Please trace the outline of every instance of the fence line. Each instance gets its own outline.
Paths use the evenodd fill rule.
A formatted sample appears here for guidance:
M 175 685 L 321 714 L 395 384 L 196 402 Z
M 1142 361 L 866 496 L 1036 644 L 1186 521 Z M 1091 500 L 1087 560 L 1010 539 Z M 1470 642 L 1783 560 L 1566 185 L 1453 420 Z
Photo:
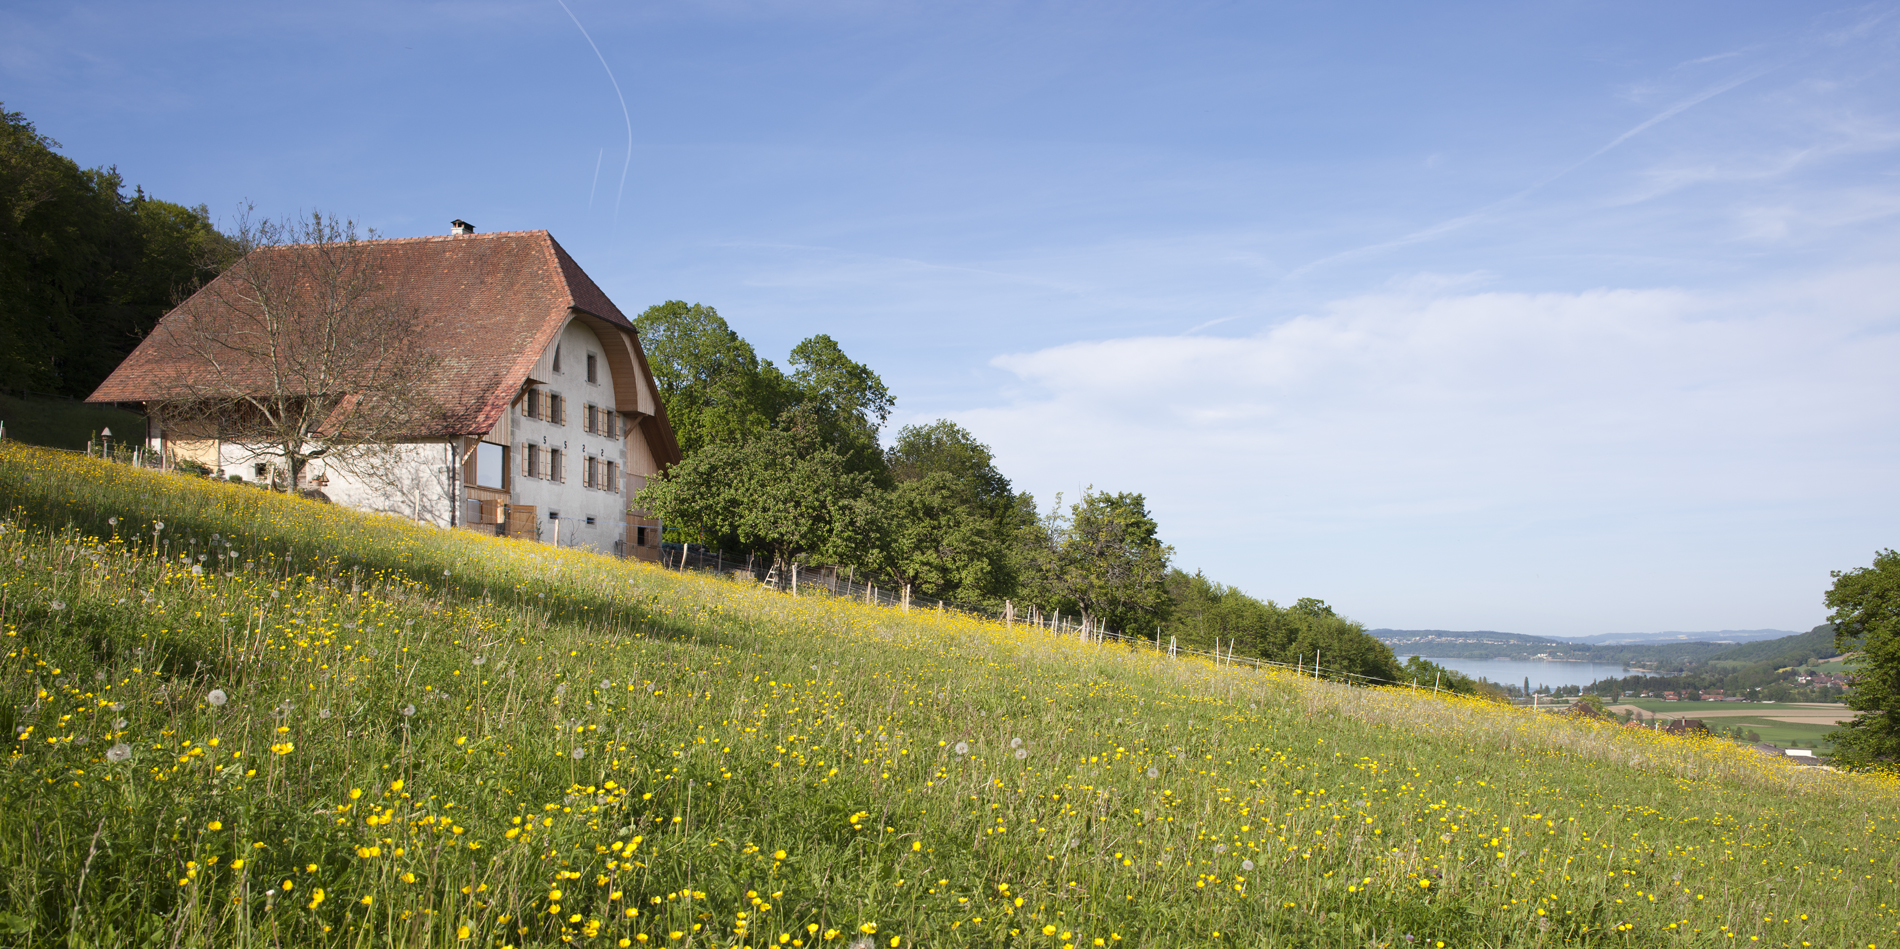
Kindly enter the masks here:
M 1181 646 L 1172 635 L 1164 645 L 1158 632 L 1154 640 L 1117 633 L 1060 612 L 1044 613 L 1034 606 L 1018 613 L 1008 601 L 1001 611 L 912 595 L 906 587 L 881 587 L 872 581 L 857 582 L 854 569 L 835 565 L 772 564 L 753 555 L 737 556 L 688 544 L 662 544 L 660 565 L 668 570 L 709 572 L 728 577 L 743 577 L 789 595 L 820 594 L 903 610 L 951 611 L 974 618 L 1045 630 L 1052 636 L 1072 636 L 1097 643 L 1114 642 L 1155 651 L 1173 658 L 1189 656 L 1207 659 L 1219 666 L 1249 666 L 1255 669 L 1276 669 L 1315 679 L 1362 687 L 1389 686 L 1428 690 L 1434 694 L 1458 694 L 1434 682 L 1428 686 L 1412 680 L 1393 680 L 1324 667 L 1317 652 L 1314 662 L 1284 662 L 1235 654 L 1236 641 L 1231 641 L 1227 650 L 1204 651 Z

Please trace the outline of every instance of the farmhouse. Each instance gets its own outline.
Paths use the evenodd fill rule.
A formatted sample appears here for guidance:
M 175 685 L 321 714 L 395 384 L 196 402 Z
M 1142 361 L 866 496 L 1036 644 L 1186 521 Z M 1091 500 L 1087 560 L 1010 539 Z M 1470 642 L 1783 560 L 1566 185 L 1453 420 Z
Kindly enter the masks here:
M 415 390 L 427 408 L 351 459 L 323 451 L 294 465 L 260 436 L 242 386 L 283 389 L 285 374 L 259 346 L 208 349 L 203 340 L 257 336 L 261 318 L 233 300 L 249 300 L 229 269 L 170 313 L 87 401 L 140 404 L 148 417 L 147 447 L 169 463 L 202 465 L 221 478 L 283 486 L 293 477 L 299 489 L 351 507 L 394 514 L 441 526 L 465 528 L 656 560 L 660 524 L 629 506 L 629 498 L 681 454 L 632 323 L 546 231 L 479 234 L 459 220 L 447 236 L 357 242 L 352 251 L 373 283 L 380 306 L 402 308 L 424 371 Z M 358 422 L 328 423 L 333 428 L 369 425 L 370 400 L 348 391 L 298 392 L 334 419 L 355 411 Z M 253 251 L 268 263 L 317 254 L 314 245 L 285 245 Z M 238 410 L 214 415 L 183 410 L 216 389 Z

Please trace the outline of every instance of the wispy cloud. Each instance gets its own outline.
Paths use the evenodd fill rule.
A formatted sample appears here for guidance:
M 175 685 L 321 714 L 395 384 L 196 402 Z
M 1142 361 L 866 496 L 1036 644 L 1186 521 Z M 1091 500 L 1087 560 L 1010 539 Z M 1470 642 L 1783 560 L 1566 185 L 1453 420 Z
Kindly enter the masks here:
M 1498 212 L 1516 204 L 1580 169 L 1639 135 L 1705 102 L 1779 68 L 1777 64 L 1757 68 L 1700 91 L 1679 101 L 1623 132 L 1589 154 L 1517 191 L 1472 211 L 1397 238 L 1331 254 L 1291 270 L 1282 279 L 1293 280 L 1332 264 L 1438 238 L 1492 217 Z
M 1004 468 L 1039 494 L 1071 489 L 1078 472 L 1112 490 L 1148 490 L 1186 567 L 1263 580 L 1266 594 L 1290 596 L 1327 584 L 1370 621 L 1474 623 L 1517 609 L 1540 613 L 1547 631 L 1563 613 L 1578 632 L 1627 619 L 1609 612 L 1642 604 L 1667 614 L 1673 595 L 1706 606 L 1733 592 L 1737 621 L 1770 603 L 1808 602 L 1812 579 L 1783 561 L 1774 591 L 1729 591 L 1730 580 L 1710 576 L 1708 589 L 1685 591 L 1625 576 L 1630 565 L 1650 565 L 1680 581 L 1667 538 L 1683 530 L 1772 546 L 1807 537 L 1860 504 L 1900 467 L 1900 449 L 1863 437 L 1900 424 L 1900 390 L 1883 367 L 1900 358 L 1900 268 L 1845 273 L 1779 290 L 1716 294 L 1660 289 L 1531 294 L 1413 289 L 1350 298 L 1248 337 L 1140 337 L 1076 343 L 996 358 L 1021 390 L 1011 405 L 956 414 L 995 446 Z M 1422 608 L 1385 575 L 1364 585 L 1350 579 L 1353 561 L 1370 557 L 1416 564 L 1414 571 L 1484 599 L 1491 585 L 1473 577 L 1513 578 L 1526 559 L 1571 572 L 1565 602 L 1530 606 L 1500 586 L 1493 601 Z M 1565 527 L 1526 534 L 1526 517 Z M 1471 535 L 1509 537 L 1508 544 L 1472 544 Z M 1795 625 L 1819 621 L 1805 614 L 1776 616 Z M 1218 549 L 1230 558 L 1214 565 L 1200 560 Z

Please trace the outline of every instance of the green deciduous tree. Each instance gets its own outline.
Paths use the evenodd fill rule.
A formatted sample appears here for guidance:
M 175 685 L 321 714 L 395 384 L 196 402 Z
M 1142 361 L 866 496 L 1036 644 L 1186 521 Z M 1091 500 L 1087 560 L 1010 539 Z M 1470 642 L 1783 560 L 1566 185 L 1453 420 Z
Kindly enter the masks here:
M 851 470 L 844 455 L 810 434 L 770 428 L 744 441 L 711 443 L 655 479 L 632 501 L 673 526 L 701 536 L 705 542 L 740 550 L 765 552 L 779 565 L 795 561 L 864 565 L 877 564 L 888 546 L 884 531 L 887 521 L 886 502 L 871 473 Z
M 1837 759 L 1848 766 L 1900 766 L 1900 553 L 1890 549 L 1877 553 L 1872 566 L 1831 573 L 1835 580 L 1825 599 L 1840 650 L 1861 650 L 1863 666 L 1850 676 L 1846 704 L 1858 713 L 1856 718 L 1828 736 L 1835 743 Z
M 855 469 L 883 474 L 884 465 L 878 445 L 879 433 L 895 403 L 880 377 L 870 368 L 849 358 L 831 337 L 820 333 L 801 342 L 791 351 L 789 363 L 793 368 L 791 382 L 796 401 L 780 422 L 788 427 L 808 428 L 846 457 Z
M 739 442 L 774 426 L 780 415 L 797 401 L 789 379 L 768 360 L 762 360 L 711 306 L 670 301 L 649 308 L 633 320 L 683 454 L 690 457 L 711 444 Z
M 91 393 L 172 305 L 216 273 L 203 265 L 209 251 L 222 242 L 201 205 L 193 210 L 146 196 L 141 189 L 125 197 L 122 179 L 114 169 L 84 169 L 55 151 L 57 143 L 44 136 L 21 114 L 0 109 L 0 378 L 8 386 L 83 396 Z
M 1018 528 L 1034 519 L 1033 498 L 1013 493 L 1008 479 L 995 469 L 991 450 L 956 423 L 941 419 L 929 424 L 903 427 L 883 458 L 895 485 L 891 500 L 891 573 L 925 595 L 973 605 L 998 605 L 1015 591 L 1017 570 L 1013 550 Z
M 1086 622 L 1133 635 L 1151 636 L 1166 613 L 1168 560 L 1174 550 L 1158 541 L 1158 526 L 1145 507 L 1145 498 L 1139 493 L 1089 492 L 1065 511 L 1060 496 L 1034 532 L 1027 565 L 1026 592 L 1047 607 L 1077 611 Z
M 1338 616 L 1333 608 L 1319 599 L 1303 598 L 1290 607 L 1256 599 L 1234 588 L 1215 583 L 1199 573 L 1190 575 L 1178 570 L 1171 572 L 1167 585 L 1171 599 L 1167 629 L 1182 645 L 1197 649 L 1231 651 L 1236 655 L 1310 667 L 1317 657 L 1325 670 L 1396 682 L 1404 678 L 1390 648 L 1365 632 L 1361 625 Z

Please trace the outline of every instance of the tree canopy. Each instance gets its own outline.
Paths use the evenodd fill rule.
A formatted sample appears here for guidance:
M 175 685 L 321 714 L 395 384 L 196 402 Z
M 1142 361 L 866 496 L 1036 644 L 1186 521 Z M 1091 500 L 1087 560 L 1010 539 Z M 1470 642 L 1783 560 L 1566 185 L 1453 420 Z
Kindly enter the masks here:
M 1302 598 L 1289 608 L 1251 597 L 1237 589 L 1211 581 L 1199 573 L 1189 575 L 1176 569 L 1170 573 L 1167 584 L 1171 601 L 1168 628 L 1182 644 L 1201 650 L 1230 649 L 1237 655 L 1255 657 L 1281 663 L 1310 665 L 1317 659 L 1324 668 L 1391 682 L 1408 680 L 1389 647 L 1364 631 L 1364 626 L 1338 616 L 1331 606 L 1315 598 Z
M 149 197 L 140 188 L 128 197 L 117 169 L 85 169 L 55 151 L 59 144 L 41 133 L 21 114 L 0 108 L 0 376 L 7 386 L 79 397 L 90 394 L 173 305 L 217 273 L 206 263 L 222 240 L 203 205 L 191 208 Z
M 713 307 L 670 300 L 649 308 L 633 320 L 683 453 L 688 457 L 713 444 L 740 442 L 775 425 L 781 413 L 793 403 L 789 380 L 767 360 L 760 359 L 750 344 L 733 331 Z
M 1844 701 L 1859 714 L 1831 735 L 1839 761 L 1850 766 L 1900 767 L 1900 553 L 1890 549 L 1877 553 L 1871 566 L 1833 572 L 1834 583 L 1825 597 L 1839 650 L 1861 650 L 1864 665 L 1849 677 L 1850 688 Z
M 948 419 L 903 426 L 885 447 L 879 441 L 897 401 L 876 371 L 850 358 L 831 335 L 814 335 L 791 349 L 784 372 L 756 352 L 711 306 L 672 300 L 647 309 L 635 322 L 686 459 L 653 481 L 633 502 L 666 522 L 670 536 L 775 560 L 850 565 L 862 576 L 956 603 L 993 609 L 1004 603 L 1086 619 L 1092 627 L 1147 637 L 1166 627 L 1195 648 L 1233 647 L 1238 654 L 1292 663 L 1320 654 L 1326 667 L 1396 681 L 1400 670 L 1390 650 L 1317 598 L 1282 607 L 1168 567 L 1172 554 L 1142 493 L 1087 490 L 1074 504 L 1057 503 L 1039 517 L 1034 497 L 1014 489 L 987 445 Z
M 1158 525 L 1147 510 L 1143 495 L 1090 490 L 1065 510 L 1059 496 L 1026 543 L 1029 592 L 1058 610 L 1065 607 L 1090 623 L 1145 636 L 1153 632 L 1165 616 L 1167 563 L 1174 550 L 1158 540 Z

